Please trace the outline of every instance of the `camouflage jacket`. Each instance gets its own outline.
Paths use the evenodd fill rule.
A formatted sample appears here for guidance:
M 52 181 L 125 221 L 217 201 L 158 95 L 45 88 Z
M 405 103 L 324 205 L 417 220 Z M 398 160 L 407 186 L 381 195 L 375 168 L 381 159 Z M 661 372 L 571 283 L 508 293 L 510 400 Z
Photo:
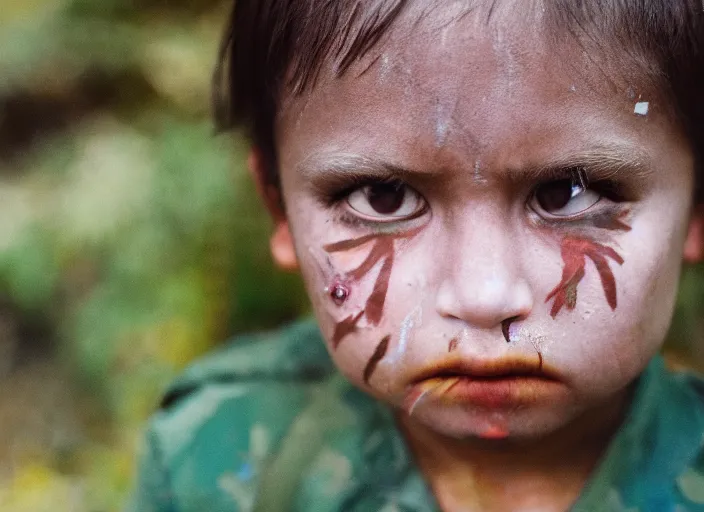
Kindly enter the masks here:
M 337 374 L 314 322 L 308 320 L 274 333 L 242 337 L 190 367 L 172 386 L 148 427 L 136 486 L 128 510 L 136 512 L 231 512 L 433 511 L 440 510 L 414 462 L 388 409 L 350 384 Z M 704 383 L 695 377 L 668 373 L 660 357 L 654 359 L 641 377 L 628 416 L 572 510 L 576 512 L 704 511 Z

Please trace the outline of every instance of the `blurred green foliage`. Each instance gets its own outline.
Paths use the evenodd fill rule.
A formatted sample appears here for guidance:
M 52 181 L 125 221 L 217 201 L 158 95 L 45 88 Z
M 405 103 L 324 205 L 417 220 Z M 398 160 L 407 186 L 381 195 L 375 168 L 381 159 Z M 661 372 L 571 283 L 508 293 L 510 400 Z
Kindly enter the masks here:
M 299 278 L 274 272 L 267 252 L 268 221 L 243 170 L 245 147 L 236 137 L 215 136 L 209 117 L 210 76 L 228 6 L 219 1 L 91 0 L 0 0 L 0 279 L 0 381 L 4 391 L 0 403 L 0 511 L 117 511 L 131 482 L 135 454 L 144 420 L 153 410 L 164 387 L 187 362 L 236 332 L 274 326 L 306 312 L 307 304 Z M 704 361 L 702 313 L 704 273 L 700 267 L 686 272 L 670 346 L 680 361 Z
M 268 253 L 267 233 L 270 226 L 243 169 L 245 147 L 232 136 L 216 136 L 209 118 L 209 84 L 227 7 L 219 2 L 83 0 L 38 0 L 19 2 L 0 1 L 0 345 L 0 356 L 7 355 L 0 367 L 4 393 L 0 414 L 4 432 L 0 437 L 0 509 L 1 511 L 117 511 L 131 482 L 134 456 L 145 419 L 154 409 L 162 390 L 187 362 L 238 331 L 264 328 L 298 317 L 308 307 L 298 277 L 274 273 Z M 33 419 L 39 407 L 44 418 Z

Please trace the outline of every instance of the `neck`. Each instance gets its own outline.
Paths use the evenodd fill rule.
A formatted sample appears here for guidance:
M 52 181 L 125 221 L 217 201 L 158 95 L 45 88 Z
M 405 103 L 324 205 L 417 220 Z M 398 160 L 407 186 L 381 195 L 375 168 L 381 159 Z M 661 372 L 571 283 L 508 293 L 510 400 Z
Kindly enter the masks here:
M 429 483 L 443 511 L 450 512 L 455 510 L 508 511 L 565 511 L 575 502 L 585 484 L 622 422 L 632 393 L 625 390 L 620 397 L 607 406 L 589 410 L 558 431 L 538 440 L 515 440 L 491 441 L 472 439 L 454 439 L 433 431 L 406 415 L 399 415 L 398 422 L 422 472 Z

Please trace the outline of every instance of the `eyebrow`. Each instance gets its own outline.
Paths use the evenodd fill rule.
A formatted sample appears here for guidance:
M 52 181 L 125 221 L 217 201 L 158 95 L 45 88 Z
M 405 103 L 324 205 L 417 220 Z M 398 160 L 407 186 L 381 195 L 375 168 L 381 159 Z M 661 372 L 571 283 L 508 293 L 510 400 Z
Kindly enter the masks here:
M 356 154 L 338 153 L 329 155 L 315 155 L 305 159 L 302 163 L 298 165 L 296 171 L 305 179 L 316 179 L 323 175 L 332 180 L 339 179 L 346 179 L 353 175 L 361 174 L 368 177 L 391 178 L 400 178 L 407 179 L 414 176 L 421 177 L 433 176 L 432 172 L 406 168 L 402 166 L 386 161 Z
M 616 181 L 626 179 L 644 180 L 654 173 L 651 156 L 637 146 L 629 143 L 608 143 L 593 146 L 586 150 L 578 151 L 545 163 L 525 167 L 509 173 L 511 179 L 515 181 L 541 181 L 562 176 L 568 171 L 581 170 L 586 171 L 592 179 Z
M 434 172 L 426 170 L 419 170 L 407 168 L 382 159 L 369 157 L 356 154 L 336 153 L 334 154 L 317 154 L 307 158 L 295 168 L 308 188 L 319 198 L 328 198 L 332 190 L 336 192 L 348 189 L 353 184 L 361 184 L 366 181 L 392 181 L 396 180 L 406 183 L 418 183 L 438 178 Z
M 633 179 L 644 179 L 655 172 L 649 163 L 651 159 L 635 145 L 614 143 L 595 146 L 587 150 L 576 152 L 544 163 L 527 165 L 502 171 L 503 178 L 513 182 L 541 181 L 564 177 L 566 172 L 573 170 L 584 170 L 594 179 L 604 180 Z M 396 179 L 407 181 L 417 181 L 437 178 L 437 173 L 424 169 L 412 169 L 380 159 L 349 153 L 317 154 L 305 159 L 296 169 L 306 182 L 323 184 L 346 183 L 352 178 L 361 176 L 365 178 Z

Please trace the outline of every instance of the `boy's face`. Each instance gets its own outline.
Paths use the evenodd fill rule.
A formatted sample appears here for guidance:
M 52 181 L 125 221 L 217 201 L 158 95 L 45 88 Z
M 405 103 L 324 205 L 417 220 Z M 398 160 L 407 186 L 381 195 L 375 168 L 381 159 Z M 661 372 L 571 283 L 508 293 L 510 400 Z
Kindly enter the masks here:
M 280 221 L 274 243 L 275 255 L 286 264 L 287 228 L 292 232 L 295 252 L 319 322 L 336 364 L 352 382 L 439 432 L 457 437 L 524 438 L 543 436 L 617 399 L 661 346 L 671 318 L 690 213 L 693 178 L 692 153 L 665 111 L 665 104 L 639 81 L 618 78 L 607 56 L 586 55 L 579 47 L 554 49 L 544 42 L 538 23 L 488 25 L 474 14 L 449 23 L 438 13 L 407 30 L 402 22 L 378 49 L 353 67 L 343 78 L 323 77 L 310 93 L 286 100 L 277 125 L 279 168 L 288 217 Z M 634 114 L 636 103 L 647 103 L 647 115 Z

